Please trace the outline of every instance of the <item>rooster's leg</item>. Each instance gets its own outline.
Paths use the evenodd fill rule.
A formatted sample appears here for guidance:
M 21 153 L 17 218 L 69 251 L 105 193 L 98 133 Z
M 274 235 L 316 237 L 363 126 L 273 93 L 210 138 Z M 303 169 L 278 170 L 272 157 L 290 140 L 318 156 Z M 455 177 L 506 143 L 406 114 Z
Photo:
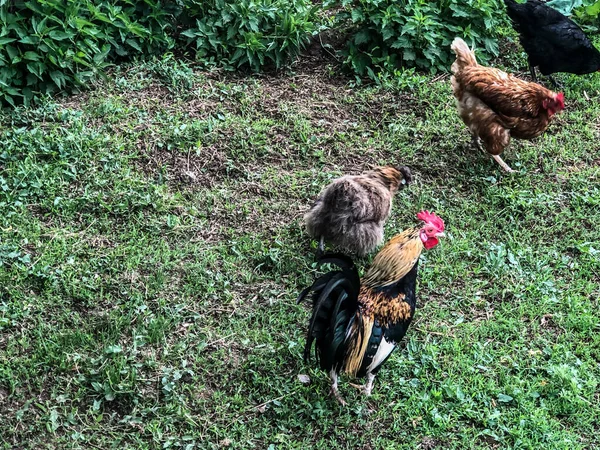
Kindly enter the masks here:
M 362 391 L 364 395 L 369 396 L 370 396 L 372 390 L 375 377 L 375 375 L 371 373 L 370 373 L 368 374 L 367 375 L 367 382 L 363 385 L 359 385 L 351 383 L 349 383 L 350 385 L 351 386 Z
M 364 388 L 364 393 L 366 396 L 370 396 L 373 388 L 374 378 L 375 380 L 375 374 L 369 373 L 367 376 L 367 381 Z
M 491 155 L 505 171 L 511 173 L 515 171 L 509 167 L 502 159 L 499 155 Z
M 346 406 L 347 404 L 343 399 L 339 393 L 337 380 L 338 376 L 334 369 L 332 369 L 330 373 L 330 376 L 332 383 L 331 387 L 331 391 L 333 395 L 336 399 L 342 406 Z
M 318 251 L 321 256 L 324 253 L 325 249 L 324 240 L 324 236 L 321 236 L 320 239 L 318 247 Z

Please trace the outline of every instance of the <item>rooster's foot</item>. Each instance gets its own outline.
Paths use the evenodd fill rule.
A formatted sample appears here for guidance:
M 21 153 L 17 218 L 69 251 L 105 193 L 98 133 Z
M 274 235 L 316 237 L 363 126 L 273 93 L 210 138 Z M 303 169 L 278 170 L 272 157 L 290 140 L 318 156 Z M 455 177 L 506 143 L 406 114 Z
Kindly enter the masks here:
M 347 406 L 347 402 L 342 398 L 338 390 L 337 386 L 332 386 L 331 388 L 331 392 L 332 394 L 339 403 L 343 406 Z
M 347 406 L 347 404 L 344 400 L 339 393 L 338 389 L 338 385 L 337 381 L 338 375 L 335 371 L 336 370 L 331 370 L 330 372 L 330 376 L 332 383 L 331 388 L 331 392 L 332 394 L 339 403 L 343 406 Z
M 360 390 L 366 396 L 370 396 L 372 392 L 375 375 L 370 373 L 368 374 L 367 375 L 367 381 L 364 385 L 360 385 L 351 383 L 348 384 L 353 387 Z

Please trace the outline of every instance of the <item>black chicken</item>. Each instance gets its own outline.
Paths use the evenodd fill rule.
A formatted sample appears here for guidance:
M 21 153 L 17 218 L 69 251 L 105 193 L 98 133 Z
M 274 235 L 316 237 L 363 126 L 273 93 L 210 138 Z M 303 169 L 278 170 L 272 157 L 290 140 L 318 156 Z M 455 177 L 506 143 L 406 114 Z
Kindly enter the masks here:
M 504 0 L 507 8 L 507 12 L 513 23 L 514 28 L 520 34 L 520 41 L 528 56 L 530 72 L 533 80 L 537 81 L 535 67 L 538 67 L 541 73 L 548 76 L 553 85 L 557 85 L 551 74 L 558 72 L 565 72 L 579 75 L 594 72 L 600 70 L 600 53 L 577 24 L 559 12 L 539 0 L 529 0 L 525 3 L 518 3 L 514 0 Z

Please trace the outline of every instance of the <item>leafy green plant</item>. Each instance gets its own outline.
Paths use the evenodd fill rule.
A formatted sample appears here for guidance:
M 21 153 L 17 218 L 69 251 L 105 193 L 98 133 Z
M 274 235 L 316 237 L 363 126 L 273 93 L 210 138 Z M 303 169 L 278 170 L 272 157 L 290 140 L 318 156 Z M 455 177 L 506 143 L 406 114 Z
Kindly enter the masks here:
M 600 0 L 586 0 L 580 7 L 575 9 L 573 12 L 579 22 L 584 24 L 589 27 L 594 31 L 598 31 L 598 19 L 600 15 Z
M 552 0 L 547 2 L 547 5 L 557 10 L 566 16 L 574 15 L 577 21 L 584 24 L 589 27 L 592 27 L 593 31 L 597 31 L 597 20 L 600 13 L 600 0 Z M 595 21 L 596 28 L 593 26 Z
M 21 100 L 27 104 L 34 98 L 44 94 L 52 94 L 71 86 L 83 86 L 98 75 L 103 73 L 110 62 L 138 55 L 155 53 L 174 47 L 174 41 L 170 34 L 174 24 L 173 19 L 179 8 L 165 4 L 159 0 L 147 0 L 143 2 L 124 0 L 119 2 L 84 0 L 65 2 L 58 0 L 33 0 L 26 2 L 17 2 L 8 8 L 6 0 L 1 0 L 0 5 L 0 98 L 13 106 Z
M 297 54 L 315 28 L 317 7 L 311 5 L 309 0 L 246 0 L 239 2 L 228 0 L 179 0 L 175 2 L 158 0 L 81 0 L 66 2 L 59 0 L 33 0 L 9 4 L 8 0 L 0 0 L 0 100 L 13 106 L 22 102 L 26 104 L 41 96 L 84 86 L 103 73 L 110 64 L 133 58 L 161 54 L 174 49 L 177 45 L 191 48 L 198 59 L 212 65 L 223 65 L 236 68 L 247 65 L 256 70 L 271 62 L 278 68 L 292 55 Z
M 565 15 L 571 15 L 573 11 L 577 9 L 582 7 L 587 8 L 591 7 L 600 3 L 596 0 L 552 0 L 547 2 L 547 5 L 550 6 Z
M 467 43 L 483 50 L 482 59 L 498 54 L 497 31 L 507 20 L 504 14 L 499 14 L 503 7 L 501 0 L 439 0 L 435 1 L 417 0 L 331 0 L 326 4 L 330 7 L 342 8 L 336 17 L 337 26 L 349 25 L 351 35 L 344 51 L 345 63 L 360 76 L 368 75 L 374 79 L 376 72 L 383 71 L 392 72 L 401 67 L 414 67 L 435 71 L 448 69 L 450 64 L 450 44 L 454 37 L 459 36 L 465 39 Z
M 210 65 L 223 65 L 233 68 L 249 65 L 255 72 L 270 64 L 280 68 L 292 56 L 297 55 L 310 36 L 317 29 L 316 18 L 318 7 L 311 4 L 309 0 L 198 0 L 188 7 L 185 16 L 196 17 L 196 21 L 193 27 L 180 33 L 187 39 L 186 44 L 195 50 L 196 58 Z

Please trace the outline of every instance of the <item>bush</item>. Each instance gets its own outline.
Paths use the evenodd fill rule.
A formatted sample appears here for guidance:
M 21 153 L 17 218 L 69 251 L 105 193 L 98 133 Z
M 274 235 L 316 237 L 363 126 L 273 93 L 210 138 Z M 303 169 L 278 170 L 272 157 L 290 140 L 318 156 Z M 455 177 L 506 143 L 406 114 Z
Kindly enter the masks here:
M 582 5 L 579 5 L 579 7 L 573 11 L 577 21 L 582 24 L 588 27 L 590 31 L 597 32 L 600 24 L 598 19 L 600 15 L 600 0 L 585 0 Z
M 296 54 L 315 27 L 316 8 L 309 6 L 309 0 L 73 0 L 35 0 L 14 2 L 8 7 L 8 0 L 0 0 L 0 99 L 12 105 L 21 101 L 27 103 L 39 96 L 85 85 L 97 76 L 103 74 L 109 64 L 135 57 L 143 57 L 190 46 L 199 60 L 211 64 L 237 68 L 247 65 L 256 70 L 271 62 L 279 68 L 290 55 Z
M 433 71 L 449 69 L 452 59 L 450 53 L 450 44 L 455 37 L 460 36 L 469 44 L 485 51 L 481 55 L 483 62 L 491 55 L 498 55 L 498 28 L 508 24 L 502 0 L 329 0 L 328 6 L 343 9 L 336 16 L 337 25 L 350 25 L 351 36 L 344 51 L 345 61 L 357 74 L 376 78 L 376 73 L 380 71 L 392 72 L 402 67 L 414 67 Z
M 181 34 L 187 38 L 187 43 L 195 49 L 197 59 L 208 64 L 237 68 L 247 65 L 257 72 L 264 66 L 271 64 L 279 68 L 292 56 L 297 55 L 310 36 L 316 29 L 316 14 L 319 8 L 310 4 L 310 0 L 197 0 L 186 9 L 185 17 L 196 17 L 196 24 Z
M 83 0 L 66 2 L 62 0 L 33 0 L 25 2 L 16 2 L 10 7 L 5 6 L 7 0 L 0 0 L 0 98 L 13 105 L 20 98 L 27 103 L 40 94 L 51 94 L 70 86 L 82 86 L 97 75 L 102 74 L 109 63 L 136 55 L 155 53 L 173 47 L 174 42 L 169 33 L 173 28 L 173 18 L 176 10 L 157 0 L 122 0 L 118 2 Z

